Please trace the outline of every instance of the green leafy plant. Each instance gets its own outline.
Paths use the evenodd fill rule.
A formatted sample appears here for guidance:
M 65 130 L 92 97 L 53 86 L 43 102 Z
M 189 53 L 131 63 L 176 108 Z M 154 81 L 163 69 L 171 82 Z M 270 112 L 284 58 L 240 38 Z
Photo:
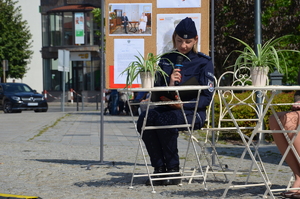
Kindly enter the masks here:
M 135 56 L 137 60 L 130 63 L 127 68 L 123 71 L 122 71 L 120 75 L 122 75 L 127 74 L 126 83 L 126 87 L 131 86 L 135 80 L 136 80 L 140 73 L 145 72 L 150 72 L 151 76 L 155 78 L 153 79 L 156 80 L 158 75 L 161 75 L 164 79 L 166 82 L 166 77 L 168 77 L 168 75 L 158 64 L 160 60 L 164 59 L 168 61 L 168 62 L 172 64 L 172 63 L 169 59 L 165 58 L 162 57 L 167 54 L 170 54 L 168 53 L 160 54 L 158 55 L 154 55 L 153 53 L 149 53 L 144 57 L 140 52 L 138 57 L 136 54 Z M 190 59 L 182 53 L 175 51 L 169 53 L 173 53 L 176 53 L 181 55 L 188 59 Z
M 233 50 L 227 57 L 224 64 L 233 53 L 237 53 L 238 55 L 235 62 L 233 66 L 228 67 L 234 67 L 234 70 L 238 70 L 236 69 L 243 66 L 250 67 L 262 67 L 269 68 L 270 72 L 275 68 L 281 73 L 287 73 L 287 57 L 285 53 L 290 52 L 295 52 L 299 53 L 300 51 L 289 49 L 280 49 L 280 43 L 292 35 L 286 35 L 276 39 L 274 38 L 267 41 L 263 44 L 257 44 L 256 48 L 258 53 L 249 45 L 245 42 L 237 38 L 230 36 L 232 38 L 240 42 L 244 46 L 244 50 Z
M 111 19 L 115 19 L 117 17 L 115 12 L 111 12 L 110 11 L 109 16 Z

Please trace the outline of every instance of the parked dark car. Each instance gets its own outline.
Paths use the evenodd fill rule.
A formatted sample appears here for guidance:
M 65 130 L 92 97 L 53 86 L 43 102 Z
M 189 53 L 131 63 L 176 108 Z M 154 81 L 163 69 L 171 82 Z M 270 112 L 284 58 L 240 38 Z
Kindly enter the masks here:
M 46 100 L 43 95 L 32 89 L 27 85 L 23 83 L 1 83 L 0 86 L 0 107 L 4 112 L 5 113 L 20 113 L 24 110 L 33 110 L 36 112 L 47 112 L 48 109 L 48 105 Z

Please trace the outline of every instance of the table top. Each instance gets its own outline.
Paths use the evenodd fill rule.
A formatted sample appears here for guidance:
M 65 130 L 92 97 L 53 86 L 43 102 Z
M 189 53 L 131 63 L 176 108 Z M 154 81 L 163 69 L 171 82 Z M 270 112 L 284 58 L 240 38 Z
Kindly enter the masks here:
M 179 91 L 196 90 L 201 90 L 211 88 L 208 86 L 196 86 L 186 85 L 184 86 L 161 86 L 149 88 L 129 88 L 117 89 L 120 91 L 129 91 L 134 92 L 157 91 Z
M 215 87 L 216 90 L 300 90 L 300 86 L 289 86 L 275 85 L 261 86 L 257 86 L 248 85 L 244 86 L 223 86 Z

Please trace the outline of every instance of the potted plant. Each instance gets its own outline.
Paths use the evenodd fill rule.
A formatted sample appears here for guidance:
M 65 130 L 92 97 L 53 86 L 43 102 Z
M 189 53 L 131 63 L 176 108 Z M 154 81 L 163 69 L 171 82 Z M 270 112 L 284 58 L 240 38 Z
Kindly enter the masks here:
M 250 45 L 239 39 L 231 36 L 231 37 L 239 42 L 244 45 L 244 50 L 233 50 L 227 57 L 224 64 L 230 56 L 234 53 L 239 54 L 233 66 L 235 71 L 241 67 L 249 67 L 251 72 L 252 85 L 257 86 L 262 86 L 266 85 L 267 81 L 267 76 L 269 72 L 276 68 L 278 72 L 283 73 L 287 73 L 286 56 L 283 54 L 286 52 L 295 52 L 299 53 L 300 51 L 294 50 L 284 49 L 280 49 L 280 42 L 292 35 L 286 35 L 276 39 L 272 38 L 263 44 L 257 44 L 256 49 L 257 47 L 257 54 L 255 51 Z
M 128 66 L 120 75 L 127 74 L 126 83 L 126 87 L 130 87 L 136 79 L 140 76 L 141 80 L 142 87 L 145 88 L 149 88 L 154 86 L 155 78 L 156 80 L 157 75 L 161 75 L 164 79 L 166 82 L 166 77 L 169 75 L 163 71 L 161 67 L 158 64 L 161 59 L 165 59 L 169 62 L 171 63 L 170 59 L 165 58 L 161 58 L 165 55 L 169 53 L 159 54 L 160 55 L 155 55 L 152 53 L 148 53 L 145 57 L 139 53 L 139 56 L 135 56 L 137 60 L 130 63 Z M 171 52 L 172 53 L 177 53 L 189 59 L 189 58 L 179 52 L 175 51 Z

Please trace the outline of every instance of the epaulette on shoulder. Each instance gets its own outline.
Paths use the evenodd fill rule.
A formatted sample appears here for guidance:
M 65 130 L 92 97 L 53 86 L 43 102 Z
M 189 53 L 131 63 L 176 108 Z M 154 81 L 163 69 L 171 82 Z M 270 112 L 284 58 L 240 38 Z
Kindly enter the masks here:
M 211 58 L 211 57 L 201 52 L 198 52 L 198 56 L 200 56 L 210 60 Z

